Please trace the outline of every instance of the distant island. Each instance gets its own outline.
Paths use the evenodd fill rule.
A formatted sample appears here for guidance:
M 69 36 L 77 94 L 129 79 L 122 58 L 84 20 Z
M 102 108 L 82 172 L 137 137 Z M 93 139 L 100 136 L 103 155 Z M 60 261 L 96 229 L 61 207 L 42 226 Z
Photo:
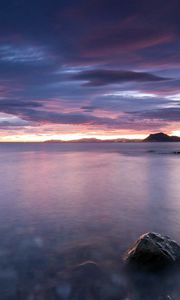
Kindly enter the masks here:
M 135 142 L 140 142 L 143 140 L 137 139 L 139 140 L 135 139 L 105 139 L 89 138 L 81 138 L 83 139 L 69 140 L 68 141 L 62 140 L 48 140 L 44 142 L 47 143 L 118 143 Z
M 151 134 L 146 138 L 142 141 L 147 142 L 180 142 L 180 137 L 176 136 L 170 136 L 161 132 L 159 133 Z
M 159 133 L 151 134 L 146 138 L 142 140 L 138 139 L 126 139 L 122 138 L 116 139 L 109 139 L 103 140 L 95 138 L 85 138 L 74 140 L 64 141 L 66 140 L 48 140 L 44 142 L 47 143 L 123 143 L 132 142 L 130 143 L 139 142 L 180 142 L 180 137 L 176 136 L 170 136 L 164 133 L 160 132 Z

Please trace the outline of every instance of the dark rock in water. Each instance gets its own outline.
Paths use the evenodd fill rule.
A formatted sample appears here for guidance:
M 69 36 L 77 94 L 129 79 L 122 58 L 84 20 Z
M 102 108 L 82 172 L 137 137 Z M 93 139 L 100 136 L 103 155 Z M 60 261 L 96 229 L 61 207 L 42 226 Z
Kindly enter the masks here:
M 176 262 L 180 259 L 180 246 L 173 240 L 166 236 L 161 235 L 156 233 L 147 233 L 142 235 L 128 251 L 125 257 L 125 261 L 128 266 L 133 266 L 144 269 L 149 270 L 155 270 L 153 269 L 159 270 L 167 266 Z

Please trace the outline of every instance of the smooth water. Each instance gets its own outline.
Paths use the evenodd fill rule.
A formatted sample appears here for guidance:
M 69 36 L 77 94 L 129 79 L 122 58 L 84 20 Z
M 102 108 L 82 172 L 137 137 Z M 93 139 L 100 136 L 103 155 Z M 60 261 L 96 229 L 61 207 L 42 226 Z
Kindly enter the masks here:
M 46 261 L 54 260 L 56 270 L 58 260 L 59 268 L 63 270 L 72 263 L 81 262 L 86 259 L 93 259 L 109 261 L 111 253 L 114 259 L 121 256 L 130 244 L 141 234 L 148 231 L 156 231 L 170 236 L 180 242 L 180 155 L 175 152 L 180 151 L 180 143 L 68 143 L 64 144 L 58 143 L 1 143 L 0 149 L 0 267 L 11 273 L 13 278 L 18 276 L 27 287 L 28 293 L 21 288 L 25 296 L 17 296 L 17 299 L 25 299 L 30 290 L 33 290 L 39 280 L 26 278 L 21 269 L 31 268 L 34 261 L 31 256 L 36 250 L 46 252 Z M 93 246 L 95 250 L 82 250 L 80 256 L 73 257 L 76 248 L 80 246 L 89 245 L 89 249 Z M 69 252 L 72 248 L 73 255 L 69 254 L 68 258 L 56 260 L 54 256 L 64 251 Z M 36 264 L 39 263 L 39 258 L 35 258 Z M 16 299 L 12 291 L 12 299 Z M 0 270 L 0 285 L 2 275 Z M 32 274 L 37 273 L 33 268 Z M 17 272 L 15 277 L 12 272 Z M 46 266 L 46 271 L 50 269 Z

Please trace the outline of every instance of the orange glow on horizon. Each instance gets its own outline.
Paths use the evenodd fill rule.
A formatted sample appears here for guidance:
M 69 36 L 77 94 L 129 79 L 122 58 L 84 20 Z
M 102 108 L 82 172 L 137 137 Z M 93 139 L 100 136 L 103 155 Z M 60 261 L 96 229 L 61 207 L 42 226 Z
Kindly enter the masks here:
M 66 141 L 77 140 L 87 138 L 96 138 L 102 140 L 123 139 L 135 139 L 140 140 L 145 138 L 150 134 L 148 133 L 140 133 L 142 134 L 136 133 L 124 133 L 120 134 L 116 133 L 108 133 L 103 132 L 102 134 L 98 133 L 86 133 L 82 132 L 84 133 L 61 134 L 32 134 L 21 134 L 11 135 L 1 136 L 0 138 L 0 142 L 43 142 L 49 140 L 59 140 Z M 175 130 L 170 133 L 170 135 L 173 135 L 180 136 L 180 130 Z
M 102 125 L 100 128 L 93 126 L 81 125 L 77 126 L 67 125 L 54 125 L 44 124 L 40 126 L 35 126 L 25 127 L 21 129 L 18 128 L 12 131 L 10 130 L 0 131 L 0 142 L 43 142 L 49 140 L 59 140 L 66 141 L 82 139 L 87 138 L 96 138 L 100 140 L 123 139 L 135 139 L 140 140 L 146 138 L 149 134 L 159 132 L 157 131 L 162 131 L 167 134 L 172 135 L 180 136 L 179 123 L 177 123 L 172 125 L 165 128 L 165 130 L 161 129 L 151 130 L 143 130 L 141 131 L 126 129 L 102 128 L 104 127 Z
M 172 130 L 172 135 L 179 136 L 180 136 L 180 130 L 174 130 L 173 132 Z
M 59 140 L 66 141 L 77 140 L 87 138 L 96 138 L 102 140 L 122 139 L 143 139 L 148 135 L 146 134 L 134 134 L 124 135 L 120 134 L 110 135 L 96 135 L 76 134 L 66 134 L 58 135 L 54 134 L 50 135 L 43 134 L 45 135 L 37 135 L 34 134 L 30 135 L 23 135 L 7 136 L 0 138 L 0 142 L 42 142 L 48 140 Z

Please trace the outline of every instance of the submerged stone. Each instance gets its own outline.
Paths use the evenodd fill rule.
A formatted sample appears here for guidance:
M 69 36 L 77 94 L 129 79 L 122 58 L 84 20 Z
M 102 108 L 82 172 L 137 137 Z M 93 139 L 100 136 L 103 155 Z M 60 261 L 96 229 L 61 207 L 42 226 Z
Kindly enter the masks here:
M 72 289 L 71 294 L 69 299 L 72 300 L 90 300 L 88 299 L 95 300 L 124 300 L 127 293 L 125 283 L 123 279 L 116 274 L 113 274 L 115 276 L 110 276 L 113 275 L 102 268 L 104 267 L 93 261 L 86 261 L 83 263 L 78 265 L 73 269 L 71 282 L 72 284 Z
M 168 236 L 163 236 L 157 233 L 151 232 L 143 235 L 131 246 L 127 253 L 125 257 L 125 261 L 128 266 L 133 266 L 149 270 L 160 269 L 176 262 L 180 260 L 180 247 L 176 241 L 170 239 Z
M 93 279 L 93 280 L 97 278 L 102 275 L 102 272 L 99 266 L 96 262 L 92 261 L 86 261 L 78 265 L 74 268 L 73 273 L 74 277 L 78 278 L 79 277 L 83 276 L 83 277 L 88 279 Z

